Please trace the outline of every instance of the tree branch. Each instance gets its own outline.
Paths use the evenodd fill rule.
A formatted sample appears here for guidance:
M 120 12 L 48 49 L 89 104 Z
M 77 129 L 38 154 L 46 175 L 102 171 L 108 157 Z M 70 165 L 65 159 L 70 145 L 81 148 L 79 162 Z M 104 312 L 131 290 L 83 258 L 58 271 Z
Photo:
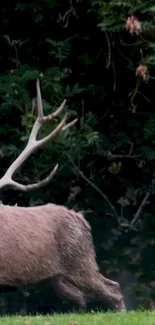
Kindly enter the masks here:
M 142 154 L 135 155 L 127 154 L 122 155 L 124 154 L 112 154 L 107 157 L 109 159 L 107 160 L 112 160 L 126 158 L 135 159 L 143 156 L 142 155 Z
M 126 158 L 135 159 L 135 161 L 138 157 L 139 158 L 143 156 L 143 154 L 131 154 L 133 153 L 134 145 L 132 142 L 128 142 L 128 143 L 130 146 L 128 153 L 124 154 L 113 154 L 112 152 L 108 151 L 105 152 L 105 151 L 97 153 L 94 154 L 96 155 L 103 156 L 107 157 L 107 158 L 109 161 L 117 159 L 121 159 Z
M 154 180 L 153 180 L 149 189 L 148 190 L 137 211 L 130 224 L 131 224 L 132 227 L 133 225 L 136 221 L 137 221 L 141 214 L 144 207 L 147 203 L 147 201 L 152 192 L 152 185 L 154 184 Z
M 111 209 L 114 215 L 117 216 L 118 216 L 117 212 L 114 206 L 106 195 L 107 194 L 105 194 L 91 181 L 87 178 L 84 174 L 76 165 L 69 155 L 67 155 L 68 158 L 78 173 L 80 177 L 84 179 L 89 185 L 97 191 L 100 195 L 107 203 Z

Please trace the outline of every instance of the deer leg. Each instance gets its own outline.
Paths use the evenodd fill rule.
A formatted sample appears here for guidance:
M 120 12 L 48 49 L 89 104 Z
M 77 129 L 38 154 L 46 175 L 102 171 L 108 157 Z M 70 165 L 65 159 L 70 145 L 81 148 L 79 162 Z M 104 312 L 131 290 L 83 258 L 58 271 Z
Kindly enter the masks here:
M 83 292 L 72 283 L 70 281 L 67 277 L 65 277 L 62 275 L 56 275 L 58 276 L 54 276 L 52 280 L 52 286 L 54 289 L 57 295 L 60 299 L 74 301 L 78 308 L 81 312 L 84 312 L 86 308 L 86 304 Z
M 126 311 L 126 310 L 123 297 L 121 293 L 120 285 L 117 282 L 113 281 L 110 280 L 104 277 L 100 274 L 96 279 L 96 277 L 91 280 L 91 284 L 92 290 L 97 298 L 105 304 L 107 304 L 109 308 L 115 309 L 117 311 Z

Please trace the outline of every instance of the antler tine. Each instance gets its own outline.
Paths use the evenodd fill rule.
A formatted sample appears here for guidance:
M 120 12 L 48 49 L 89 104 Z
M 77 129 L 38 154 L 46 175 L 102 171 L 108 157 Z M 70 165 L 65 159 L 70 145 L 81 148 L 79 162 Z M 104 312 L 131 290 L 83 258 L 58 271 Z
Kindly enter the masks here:
M 37 109 L 39 121 L 42 122 L 42 121 L 44 117 L 43 110 L 42 101 L 40 87 L 40 83 L 38 78 L 36 83 L 37 99 Z
M 67 115 L 66 113 L 64 117 L 58 125 L 50 134 L 43 138 L 44 139 L 38 140 L 36 141 L 36 145 L 37 149 L 41 147 L 50 140 L 54 138 L 58 135 L 65 125 L 67 119 Z
M 57 110 L 47 116 L 44 116 L 43 118 L 43 122 L 45 122 L 51 120 L 55 117 L 56 117 L 62 112 L 64 108 L 66 103 L 66 99 L 64 99 L 60 106 L 57 108 Z
M 66 124 L 62 129 L 62 131 L 64 131 L 71 127 L 73 125 L 79 120 L 77 118 L 72 121 Z
M 38 78 L 36 83 L 37 99 L 37 118 L 34 124 L 29 137 L 29 146 L 31 142 L 34 146 L 34 142 L 37 146 L 38 149 L 42 144 L 41 145 L 41 141 L 37 141 L 36 138 L 39 131 L 39 130 L 44 123 L 51 120 L 62 112 L 64 108 L 66 103 L 66 99 L 64 100 L 58 108 L 57 110 L 46 116 L 44 116 L 43 109 L 41 92 L 40 87 L 40 83 Z M 66 117 L 64 122 L 64 120 L 63 118 L 64 123 L 65 122 L 66 122 Z M 59 124 L 60 128 L 62 127 Z M 51 135 L 51 137 L 49 139 L 53 137 Z M 42 142 L 45 143 L 46 141 Z M 56 133 L 57 136 L 57 131 Z M 57 130 L 57 128 L 55 129 Z M 58 128 L 59 130 L 59 127 Z
M 24 192 L 25 192 L 36 189 L 46 186 L 52 179 L 56 173 L 57 170 L 59 165 L 57 163 L 49 175 L 44 179 L 36 183 L 31 184 L 27 185 L 24 185 L 19 183 L 15 181 L 11 181 L 13 182 L 10 184 L 12 187 L 13 188 L 20 190 Z
M 44 116 L 43 110 L 42 99 L 41 95 L 40 84 L 39 79 L 37 79 L 36 87 L 37 95 L 37 106 L 38 118 L 41 123 L 45 122 L 52 119 L 52 118 L 56 117 L 62 112 L 64 108 L 66 103 L 66 99 L 64 99 L 60 106 L 57 109 L 57 110 L 47 116 Z

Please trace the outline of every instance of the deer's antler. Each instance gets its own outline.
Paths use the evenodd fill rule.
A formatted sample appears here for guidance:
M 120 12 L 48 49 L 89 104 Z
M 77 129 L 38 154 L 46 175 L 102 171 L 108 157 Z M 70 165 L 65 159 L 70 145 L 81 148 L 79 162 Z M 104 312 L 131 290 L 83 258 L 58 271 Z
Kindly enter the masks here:
M 12 179 L 14 173 L 23 163 L 28 157 L 38 149 L 44 146 L 48 142 L 54 138 L 62 131 L 64 131 L 76 123 L 78 119 L 75 119 L 66 125 L 67 115 L 66 113 L 63 118 L 54 130 L 48 135 L 43 138 L 44 139 L 37 140 L 37 135 L 42 125 L 48 121 L 59 115 L 63 110 L 66 104 L 66 100 L 63 101 L 61 105 L 57 109 L 57 110 L 47 116 L 44 116 L 42 102 L 40 87 L 39 81 L 38 79 L 36 84 L 37 96 L 37 118 L 34 124 L 30 134 L 28 142 L 25 148 L 17 158 L 8 169 L 4 175 L 0 180 L 0 188 L 7 186 L 11 186 L 12 188 L 24 191 L 28 191 L 34 189 L 44 186 L 51 181 L 57 170 L 58 164 L 55 166 L 48 177 L 37 183 L 32 184 L 28 185 L 24 185 L 17 182 Z

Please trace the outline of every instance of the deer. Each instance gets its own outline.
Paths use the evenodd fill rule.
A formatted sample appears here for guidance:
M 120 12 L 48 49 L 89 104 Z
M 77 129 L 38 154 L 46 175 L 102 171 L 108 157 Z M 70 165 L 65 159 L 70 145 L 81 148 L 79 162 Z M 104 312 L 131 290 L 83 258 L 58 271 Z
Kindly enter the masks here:
M 10 291 L 14 288 L 21 290 L 29 285 L 36 285 L 48 280 L 48 286 L 55 291 L 58 297 L 63 300 L 73 302 L 77 307 L 79 311 L 85 311 L 89 300 L 94 299 L 100 300 L 101 303 L 116 311 L 126 311 L 124 300 L 119 283 L 105 277 L 101 274 L 96 261 L 96 257 L 91 228 L 83 213 L 72 210 L 64 206 L 49 203 L 43 205 L 23 207 L 17 205 L 13 206 L 1 204 L 0 207 L 0 288 L 9 288 Z M 0 190 L 6 186 L 13 189 L 25 192 L 45 186 L 52 180 L 58 168 L 57 163 L 49 175 L 44 179 L 35 183 L 25 185 L 13 180 L 13 175 L 29 156 L 53 139 L 59 134 L 70 128 L 77 122 L 77 118 L 67 123 L 67 112 L 53 131 L 38 141 L 37 136 L 39 131 L 46 122 L 55 118 L 63 111 L 67 101 L 65 99 L 56 110 L 47 116 L 44 115 L 42 99 L 39 79 L 37 79 L 36 86 L 36 97 L 37 117 L 30 133 L 27 145 L 6 171 L 4 175 L 0 180 Z

